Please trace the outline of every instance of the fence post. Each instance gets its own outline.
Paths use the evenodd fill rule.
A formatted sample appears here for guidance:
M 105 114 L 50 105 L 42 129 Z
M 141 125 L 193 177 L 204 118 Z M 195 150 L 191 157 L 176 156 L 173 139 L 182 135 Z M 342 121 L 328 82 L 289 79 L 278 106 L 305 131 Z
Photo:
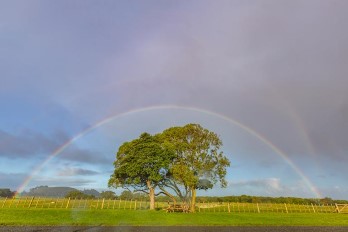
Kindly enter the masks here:
M 68 201 L 66 206 L 66 210 L 68 207 L 70 202 L 70 198 L 69 196 Z
M 30 208 L 34 199 L 34 196 L 33 196 L 29 204 L 28 208 Z
M 105 208 L 104 207 L 105 198 L 103 198 L 102 201 L 101 209 Z
M 2 208 L 4 208 L 4 206 L 7 200 L 7 197 L 6 197 L 2 205 Z
M 136 210 L 137 206 L 137 201 L 135 199 L 135 206 L 134 210 Z
M 260 212 L 259 204 L 257 202 L 257 208 L 259 214 Z
M 228 211 L 230 214 L 230 203 L 228 201 Z
M 337 213 L 340 213 L 340 211 L 338 207 L 337 203 L 335 203 L 335 208 Z
M 311 203 L 312 208 L 314 213 L 316 213 L 315 209 L 313 205 L 313 203 Z
M 119 200 L 119 205 L 118 209 L 120 209 L 121 201 L 121 197 Z
M 284 203 L 286 211 L 286 213 L 288 213 L 288 209 L 286 203 Z

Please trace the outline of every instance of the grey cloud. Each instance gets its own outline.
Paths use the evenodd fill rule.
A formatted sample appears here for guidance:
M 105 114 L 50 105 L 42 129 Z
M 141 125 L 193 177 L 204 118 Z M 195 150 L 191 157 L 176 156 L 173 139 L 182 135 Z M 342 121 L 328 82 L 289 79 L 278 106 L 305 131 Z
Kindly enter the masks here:
M 51 178 L 47 177 L 35 178 L 30 181 L 30 186 L 27 188 L 31 187 L 44 185 L 53 186 L 60 186 L 79 187 L 83 187 L 96 182 L 94 180 L 77 178 L 70 177 L 64 176 L 66 177 L 60 177 Z M 23 182 L 28 176 L 27 174 L 21 173 L 6 173 L 0 172 L 0 184 L 1 184 L 0 188 L 9 188 L 13 191 L 15 191 Z M 81 171 L 86 173 L 86 170 Z
M 113 162 L 114 156 L 106 156 L 103 154 L 99 152 L 95 152 L 90 150 L 84 149 L 82 149 L 76 146 L 72 145 L 71 145 L 58 156 L 56 157 L 62 160 L 74 161 L 83 163 L 94 164 L 112 164 Z
M 262 189 L 267 192 L 270 193 L 274 194 L 275 193 L 281 193 L 285 191 L 284 186 L 282 186 L 279 179 L 277 178 L 268 178 L 268 179 L 248 180 L 236 182 L 233 182 L 229 183 L 229 186 L 239 188 L 247 188 L 254 189 L 254 188 L 259 190 Z
M 0 156 L 9 158 L 13 159 L 20 158 L 37 158 L 42 156 L 46 156 L 52 153 L 59 148 L 68 141 L 71 139 L 64 133 L 62 132 L 57 132 L 52 136 L 47 136 L 38 132 L 27 130 L 22 133 L 18 135 L 14 135 L 1 130 L 0 131 Z M 99 164 L 112 164 L 114 156 L 106 157 L 101 153 L 79 148 L 77 145 L 72 144 L 67 148 L 62 153 L 57 156 L 60 159 L 80 162 L 84 163 Z
M 174 27 L 160 28 L 166 32 L 145 36 L 143 41 L 136 46 L 125 59 L 132 59 L 137 69 L 133 69 L 126 65 L 122 67 L 114 66 L 115 72 L 121 73 L 125 81 L 117 82 L 106 89 L 105 96 L 111 96 L 116 88 L 128 108 L 170 102 L 176 102 L 183 105 L 195 106 L 223 113 L 244 123 L 262 134 L 290 156 L 295 158 L 312 152 L 322 155 L 330 154 L 334 160 L 339 161 L 348 147 L 348 130 L 347 119 L 348 90 L 347 67 L 344 63 L 347 59 L 348 33 L 344 30 L 348 17 L 344 10 L 347 6 L 347 2 L 339 1 L 328 2 L 324 1 L 278 1 L 256 2 L 252 4 L 233 4 L 221 1 L 212 7 L 201 7 L 201 11 L 184 15 Z M 121 101 L 119 107 L 125 107 Z M 209 17 L 201 17 L 203 13 Z M 141 95 L 133 94 L 140 91 Z
M 339 1 L 332 4 L 324 1 L 295 1 L 291 2 L 269 1 L 269 5 L 265 8 L 264 3 L 256 3 L 235 13 L 242 19 L 236 23 L 234 14 L 217 14 L 216 10 L 224 7 L 218 7 L 207 10 L 208 15 L 212 15 L 221 24 L 209 22 L 211 29 L 216 26 L 224 35 L 212 38 L 202 28 L 196 27 L 190 32 L 192 36 L 196 34 L 203 33 L 197 42 L 207 45 L 194 51 L 195 57 L 199 57 L 189 68 L 198 71 L 198 75 L 192 75 L 179 67 L 176 71 L 176 82 L 181 82 L 182 88 L 178 89 L 183 98 L 182 102 L 216 110 L 240 120 L 268 138 L 291 156 L 308 153 L 308 143 L 305 139 L 303 132 L 307 134 L 316 152 L 322 155 L 331 154 L 337 159 L 337 153 L 347 150 L 348 129 L 345 115 L 347 111 L 348 93 L 347 66 L 342 63 L 348 59 L 346 50 L 348 46 L 347 39 L 348 34 L 344 28 L 348 17 L 342 9 L 346 7 L 346 3 Z M 178 32 L 178 37 L 185 43 L 191 42 Z M 241 65 L 230 70 L 240 59 L 246 58 Z M 210 60 L 209 65 L 203 65 L 213 53 L 216 60 Z M 251 54 L 246 57 L 239 57 L 233 50 L 240 51 L 241 56 L 245 54 Z M 234 10 L 226 6 L 226 13 Z M 183 52 L 184 57 L 191 55 Z M 241 38 L 237 37 L 239 31 Z M 230 63 L 225 62 L 230 59 Z
M 0 130 L 0 152 L 1 156 L 5 157 L 16 158 L 25 158 L 52 152 L 53 150 L 57 148 L 61 141 L 62 141 L 66 138 L 63 134 L 59 133 L 53 136 L 47 136 L 40 133 L 29 130 L 24 130 L 21 134 L 15 135 L 8 133 L 4 131 Z
M 95 171 L 81 168 L 70 167 L 66 167 L 58 171 L 57 175 L 60 176 L 88 176 L 100 174 L 100 173 Z

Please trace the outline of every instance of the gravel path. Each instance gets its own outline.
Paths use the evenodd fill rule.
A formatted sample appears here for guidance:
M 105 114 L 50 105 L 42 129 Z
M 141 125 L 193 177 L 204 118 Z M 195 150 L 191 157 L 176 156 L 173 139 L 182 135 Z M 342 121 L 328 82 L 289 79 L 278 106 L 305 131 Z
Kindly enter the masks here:
M 57 232 L 61 231 L 74 232 L 84 232 L 82 231 L 91 232 L 107 232 L 111 231 L 122 232 L 168 232 L 174 232 L 178 231 L 183 232 L 245 232 L 309 232 L 348 232 L 348 227 L 300 227 L 296 226 L 292 227 L 238 227 L 228 227 L 230 226 L 222 227 L 219 226 L 215 227 L 179 226 L 175 227 L 158 227 L 150 226 L 146 227 L 142 226 L 123 226 L 109 227 L 99 226 L 95 227 L 87 226 L 86 227 L 80 226 L 41 226 L 25 226 L 21 227 L 15 226 L 1 226 L 0 231 L 13 232 L 33 231 L 38 232 L 50 231 Z

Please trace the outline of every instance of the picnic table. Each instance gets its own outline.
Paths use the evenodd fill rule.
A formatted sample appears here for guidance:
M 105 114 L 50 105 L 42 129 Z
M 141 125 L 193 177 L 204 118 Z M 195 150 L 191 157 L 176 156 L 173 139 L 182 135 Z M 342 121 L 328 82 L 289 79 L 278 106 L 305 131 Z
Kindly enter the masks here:
M 170 205 L 166 208 L 165 209 L 167 213 L 174 212 L 181 212 L 188 213 L 189 211 L 189 207 L 187 205 L 177 204 L 172 204 Z

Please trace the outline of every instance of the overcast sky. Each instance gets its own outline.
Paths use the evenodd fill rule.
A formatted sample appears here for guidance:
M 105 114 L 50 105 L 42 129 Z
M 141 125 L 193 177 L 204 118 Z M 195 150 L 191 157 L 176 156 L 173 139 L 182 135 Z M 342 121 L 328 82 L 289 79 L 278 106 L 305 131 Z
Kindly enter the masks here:
M 348 1 L 342 0 L 241 0 L 217 1 L 191 0 L 77 1 L 2 0 L 0 5 L 0 188 L 9 187 L 15 191 L 35 170 L 39 170 L 25 186 L 26 190 L 38 185 L 65 186 L 103 190 L 107 189 L 107 180 L 112 173 L 115 154 L 122 143 L 138 137 L 142 132 L 157 133 L 169 127 L 197 123 L 219 134 L 224 144 L 222 149 L 231 162 L 227 177 L 229 184 L 225 190 L 216 189 L 199 193 L 205 195 L 250 195 L 311 197 L 326 196 L 338 199 L 348 199 L 348 153 Z M 83 131 L 110 117 L 108 121 L 82 135 Z M 54 152 L 76 136 L 78 137 L 53 157 Z M 46 161 L 41 170 L 37 168 Z

